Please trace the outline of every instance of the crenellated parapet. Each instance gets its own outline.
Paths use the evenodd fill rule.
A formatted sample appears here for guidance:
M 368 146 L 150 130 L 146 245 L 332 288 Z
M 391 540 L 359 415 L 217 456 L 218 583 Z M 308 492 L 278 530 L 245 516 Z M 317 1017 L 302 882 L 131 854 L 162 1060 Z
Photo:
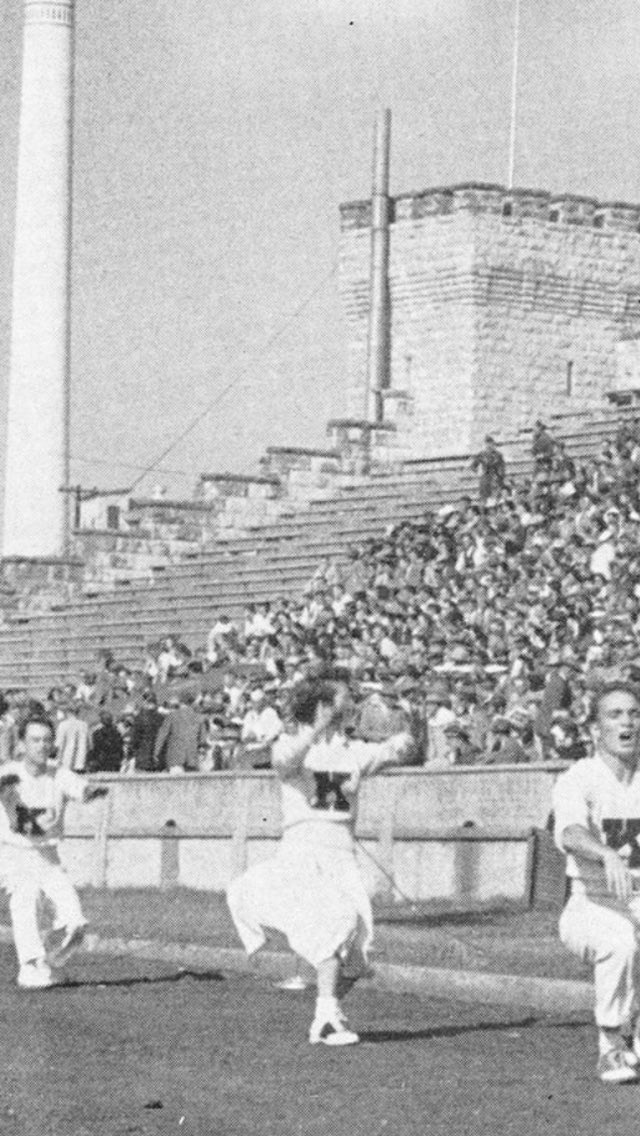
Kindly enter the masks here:
M 511 437 L 530 422 L 549 413 L 584 413 L 599 407 L 612 391 L 640 386 L 640 205 L 574 194 L 469 182 L 400 194 L 390 201 L 389 305 L 390 381 L 383 393 L 384 421 L 396 427 L 383 443 L 391 458 L 436 455 L 480 448 L 486 432 Z M 355 201 L 341 206 L 340 274 L 339 283 L 348 338 L 348 413 L 353 420 L 367 416 L 368 331 L 370 304 L 371 202 Z
M 392 224 L 463 213 L 474 215 L 484 214 L 502 218 L 506 223 L 522 220 L 532 220 L 551 225 L 577 225 L 607 231 L 640 233 L 640 204 L 600 201 L 595 198 L 568 193 L 555 194 L 542 190 L 522 188 L 509 189 L 502 185 L 471 182 L 442 187 L 435 187 L 398 195 L 392 199 L 390 212 Z M 365 229 L 371 226 L 371 201 L 359 200 L 343 204 L 340 209 L 342 231 Z

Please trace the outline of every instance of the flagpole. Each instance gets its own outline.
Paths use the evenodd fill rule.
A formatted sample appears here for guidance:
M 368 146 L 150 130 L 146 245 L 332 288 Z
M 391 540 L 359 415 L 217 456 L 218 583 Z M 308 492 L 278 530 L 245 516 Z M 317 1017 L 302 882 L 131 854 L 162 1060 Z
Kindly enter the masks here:
M 517 113 L 519 49 L 520 29 L 520 0 L 515 0 L 514 21 L 513 54 L 511 100 L 509 157 L 508 178 L 508 188 L 512 189 L 514 181 L 517 120 Z

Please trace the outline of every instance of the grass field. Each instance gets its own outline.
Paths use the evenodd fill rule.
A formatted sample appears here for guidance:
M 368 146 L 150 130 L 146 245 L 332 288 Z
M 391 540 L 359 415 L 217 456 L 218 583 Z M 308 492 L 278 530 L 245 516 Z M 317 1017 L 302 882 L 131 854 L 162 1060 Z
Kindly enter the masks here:
M 467 1136 L 566 1136 L 626 1136 L 636 1126 L 640 1086 L 612 1088 L 595 1079 L 596 1036 L 589 1014 L 555 1015 L 411 996 L 357 987 L 344 1003 L 362 1044 L 341 1051 L 308 1045 L 307 1034 L 313 1010 L 313 992 L 287 993 L 260 978 L 214 970 L 189 972 L 170 964 L 124 956 L 79 955 L 69 964 L 65 983 L 47 991 L 19 991 L 14 984 L 15 962 L 11 948 L 0 944 L 0 1062 L 2 1069 L 1 1136 Z
M 378 912 L 373 960 L 418 965 L 489 971 L 554 978 L 585 979 L 590 972 L 566 952 L 557 939 L 557 911 L 524 911 L 510 907 L 477 909 L 463 912 L 434 906 L 415 913 L 399 908 L 381 908 Z M 239 946 L 223 897 L 214 894 L 178 889 L 170 891 L 136 890 L 107 891 L 88 889 L 83 892 L 83 904 L 93 930 L 100 935 L 134 937 L 184 944 L 190 942 L 222 947 Z M 0 908 L 0 919 L 8 923 L 6 905 Z

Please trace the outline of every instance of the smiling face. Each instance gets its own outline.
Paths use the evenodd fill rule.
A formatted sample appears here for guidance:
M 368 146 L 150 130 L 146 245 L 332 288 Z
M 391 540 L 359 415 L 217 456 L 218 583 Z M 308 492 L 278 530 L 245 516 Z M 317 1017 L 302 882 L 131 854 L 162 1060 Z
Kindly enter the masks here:
M 640 705 L 635 695 L 629 691 L 619 690 L 605 694 L 600 701 L 596 722 L 594 728 L 594 737 L 599 750 L 605 754 L 617 759 L 625 765 L 635 767 L 638 761 L 640 737 Z

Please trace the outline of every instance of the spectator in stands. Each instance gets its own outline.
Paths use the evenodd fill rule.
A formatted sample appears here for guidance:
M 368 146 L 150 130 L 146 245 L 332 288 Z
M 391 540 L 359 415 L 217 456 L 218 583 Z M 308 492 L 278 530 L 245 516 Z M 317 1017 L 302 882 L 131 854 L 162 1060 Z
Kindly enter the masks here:
M 0 765 L 15 759 L 17 755 L 17 750 L 18 734 L 16 720 L 12 712 L 8 701 L 0 692 Z
M 256 604 L 251 604 L 247 605 L 247 611 L 245 619 L 244 634 L 246 639 L 256 639 L 260 640 L 274 634 L 274 627 L 269 602 L 263 602 Z
M 487 749 L 484 760 L 484 764 L 509 764 L 524 763 L 529 760 L 526 750 L 516 736 L 512 724 L 506 717 L 496 716 L 493 720 L 490 733 L 487 740 Z
M 159 729 L 154 743 L 153 760 L 157 768 L 173 774 L 188 771 L 197 771 L 199 766 L 199 753 L 206 748 L 206 724 L 199 713 L 194 709 L 195 696 L 191 690 L 184 690 L 179 698 L 178 705 L 167 714 Z
M 264 688 L 256 685 L 251 691 L 249 708 L 243 718 L 239 745 L 234 756 L 234 769 L 267 768 L 271 766 L 271 747 L 282 731 L 283 723 L 273 706 L 269 704 Z
M 506 715 L 510 725 L 512 738 L 518 742 L 524 753 L 526 762 L 535 762 L 543 759 L 542 747 L 534 732 L 532 716 L 528 710 L 521 706 L 516 706 Z
M 214 772 L 226 768 L 227 738 L 227 729 L 224 716 L 224 701 L 221 694 L 214 695 L 204 694 L 201 704 L 200 710 L 205 722 L 206 732 L 204 748 L 200 751 L 199 766 L 199 772 Z
M 456 722 L 455 715 L 452 711 L 450 694 L 446 687 L 436 685 L 427 693 L 426 702 L 428 737 L 428 762 L 446 763 L 448 748 L 445 733 L 446 727 L 452 725 Z
M 207 638 L 206 657 L 209 662 L 214 665 L 227 658 L 229 654 L 229 650 L 237 639 L 236 628 L 226 613 L 222 613 L 215 619 Z
M 112 716 L 108 711 L 102 710 L 99 715 L 99 722 L 93 731 L 86 766 L 87 772 L 119 772 L 122 766 L 124 758 L 124 748 L 123 737 L 115 725 Z
M 554 440 L 549 433 L 547 427 L 542 421 L 538 420 L 535 424 L 532 440 L 532 445 L 531 449 L 534 466 L 534 474 L 544 473 L 549 474 L 553 467 L 555 448 Z
M 465 765 L 476 764 L 481 757 L 481 752 L 470 740 L 468 732 L 456 721 L 444 727 L 443 731 L 445 740 L 442 759 L 443 763 L 454 765 Z
M 486 503 L 487 499 L 500 495 L 504 486 L 506 470 L 504 459 L 492 435 L 486 435 L 485 440 L 485 446 L 472 460 L 471 466 L 474 471 L 479 471 L 480 475 L 478 492 L 481 501 Z
M 567 450 L 566 443 L 561 440 L 556 440 L 553 457 L 553 472 L 561 483 L 569 483 L 573 484 L 576 477 L 576 465 Z M 571 496 L 572 494 L 565 494 L 565 496 Z
M 85 771 L 90 742 L 89 728 L 86 721 L 80 717 L 80 703 L 72 702 L 66 706 L 64 719 L 58 724 L 55 735 L 55 746 L 59 765 L 63 768 L 80 773 Z
M 324 560 L 300 601 L 275 600 L 271 609 L 252 607 L 232 635 L 217 629 L 215 648 L 221 652 L 202 683 L 198 674 L 193 687 L 216 691 L 222 682 L 224 731 L 231 733 L 244 719 L 243 692 L 248 682 L 267 683 L 276 692 L 285 691 L 323 661 L 339 662 L 352 676 L 383 687 L 380 697 L 386 707 L 399 684 L 409 679 L 430 695 L 439 689 L 453 704 L 430 701 L 431 757 L 443 756 L 445 722 L 453 719 L 469 736 L 470 745 L 504 753 L 489 727 L 496 716 L 509 718 L 509 739 L 521 745 L 528 757 L 557 754 L 563 747 L 551 730 L 558 712 L 566 713 L 577 727 L 577 749 L 582 744 L 584 691 L 595 683 L 640 669 L 640 445 L 635 435 L 604 446 L 596 459 L 578 466 L 539 423 L 536 429 L 536 474 L 514 486 L 506 478 L 481 507 L 467 498 L 425 514 L 418 523 L 403 522 L 348 552 L 344 567 Z M 113 658 L 106 658 L 86 716 L 106 708 L 124 722 L 130 701 L 140 702 L 140 676 L 125 675 L 121 684 Z M 54 709 L 74 691 L 59 693 Z M 532 719 L 535 732 L 533 751 L 529 734 Z M 222 680 L 233 669 L 240 678 Z
M 116 662 L 111 652 L 100 649 L 97 653 L 98 671 L 96 675 L 96 681 L 93 693 L 93 698 L 95 703 L 98 707 L 106 703 L 110 700 L 115 681 Z
M 164 639 L 157 661 L 158 673 L 158 682 L 165 683 L 171 678 L 176 676 L 181 670 L 184 660 L 182 654 L 178 651 L 176 643 L 172 636 L 169 636 Z
M 546 661 L 548 672 L 534 724 L 535 733 L 540 743 L 542 757 L 546 757 L 551 744 L 551 727 L 554 714 L 558 711 L 569 711 L 572 703 L 572 694 L 568 679 L 570 671 L 568 663 L 563 658 L 559 651 L 554 651 L 548 654 Z
M 83 672 L 81 679 L 76 691 L 76 697 L 80 702 L 89 703 L 93 700 L 96 683 L 96 675 L 89 672 Z
M 572 720 L 570 714 L 564 711 L 557 711 L 553 717 L 550 733 L 550 744 L 546 754 L 547 760 L 560 761 L 576 761 L 588 756 L 589 749 L 586 738 L 582 736 L 578 724 Z
M 143 662 L 142 669 L 143 673 L 147 680 L 154 684 L 158 681 L 159 675 L 159 670 L 157 658 L 159 650 L 152 647 L 147 647 L 145 651 L 145 656 Z
M 394 689 L 381 683 L 366 683 L 361 686 L 361 691 L 365 696 L 358 708 L 355 727 L 355 736 L 369 742 L 384 742 L 396 732 L 399 714 L 395 705 L 396 699 L 396 693 Z
M 158 733 L 163 722 L 163 716 L 158 712 L 156 695 L 148 690 L 143 693 L 140 708 L 133 717 L 129 739 L 129 755 L 135 770 L 143 772 L 155 771 L 158 767 L 155 755 L 155 744 Z
M 605 581 L 609 582 L 612 577 L 613 564 L 616 558 L 617 546 L 621 535 L 620 524 L 620 514 L 618 509 L 612 505 L 604 513 L 601 528 L 597 538 L 597 543 L 590 560 L 590 570 L 594 576 L 599 576 Z

